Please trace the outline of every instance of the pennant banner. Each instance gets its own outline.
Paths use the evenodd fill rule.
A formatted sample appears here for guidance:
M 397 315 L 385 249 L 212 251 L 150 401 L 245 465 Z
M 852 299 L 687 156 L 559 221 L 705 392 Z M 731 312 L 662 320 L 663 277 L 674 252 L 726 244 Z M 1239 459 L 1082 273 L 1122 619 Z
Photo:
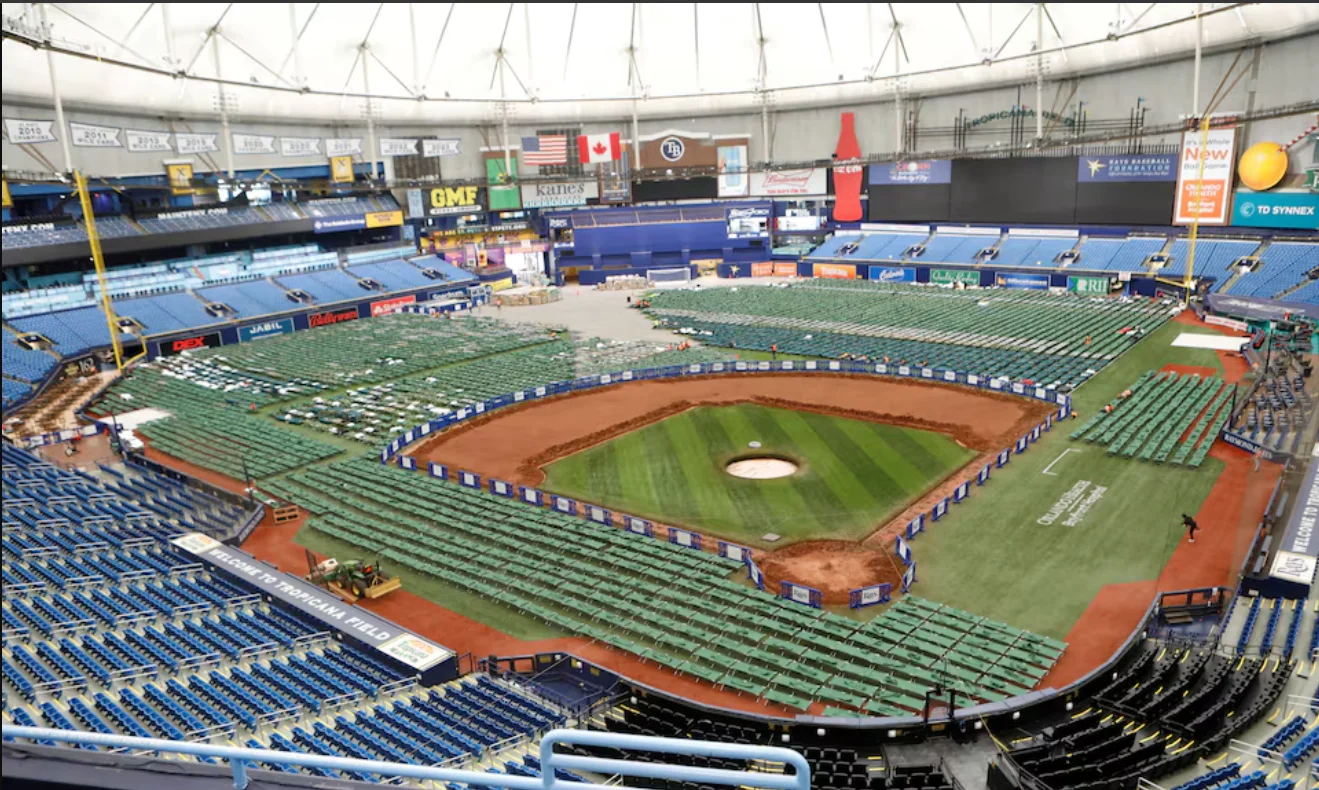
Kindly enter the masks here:
M 121 130 L 118 128 L 92 125 L 69 122 L 70 138 L 72 145 L 79 147 L 123 147 L 119 137 Z
M 408 156 L 417 154 L 417 139 L 383 138 L 379 140 L 379 151 L 381 156 Z
M 185 133 L 176 133 L 175 137 L 178 153 L 183 154 L 192 154 L 212 152 L 218 151 L 217 135 L 210 133 L 203 134 Z
M 329 157 L 360 155 L 362 154 L 362 138 L 327 138 L 325 141 L 325 155 Z
M 233 150 L 235 154 L 272 154 L 276 152 L 274 136 L 266 136 L 234 133 L 232 136 Z
M 434 157 L 455 156 L 460 154 L 460 140 L 456 138 L 451 139 L 432 139 L 422 140 L 423 156 L 428 157 Z
M 33 120 L 4 118 L 5 131 L 10 143 L 15 145 L 37 143 L 52 142 L 57 139 L 52 130 L 54 120 Z
M 320 155 L 320 138 L 285 137 L 280 137 L 280 152 L 282 156 L 289 157 Z
M 169 132 L 149 131 L 127 129 L 124 131 L 127 150 L 131 152 L 168 152 L 173 150 Z

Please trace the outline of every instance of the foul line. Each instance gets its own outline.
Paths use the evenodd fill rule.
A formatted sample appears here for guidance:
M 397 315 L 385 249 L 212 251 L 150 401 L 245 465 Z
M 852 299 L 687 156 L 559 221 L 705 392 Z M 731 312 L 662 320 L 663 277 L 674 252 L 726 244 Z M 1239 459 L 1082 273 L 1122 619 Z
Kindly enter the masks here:
M 1081 450 L 1074 448 L 1067 448 L 1057 458 L 1042 470 L 1042 474 L 1052 476 L 1057 476 L 1057 473 L 1051 473 L 1049 470 L 1071 451 L 1080 452 Z

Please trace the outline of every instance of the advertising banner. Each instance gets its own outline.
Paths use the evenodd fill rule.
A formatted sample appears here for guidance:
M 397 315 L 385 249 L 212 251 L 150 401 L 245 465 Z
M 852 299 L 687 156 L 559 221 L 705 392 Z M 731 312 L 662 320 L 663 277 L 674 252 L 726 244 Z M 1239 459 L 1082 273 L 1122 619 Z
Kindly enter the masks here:
M 632 202 L 632 186 L 629 159 L 630 153 L 624 150 L 618 160 L 598 164 L 599 190 L 599 202 L 608 204 Z
M 375 212 L 368 212 L 364 217 L 365 228 L 369 229 L 401 226 L 403 223 L 403 213 L 400 209 L 391 211 Z
M 169 132 L 151 131 L 127 129 L 124 131 L 127 151 L 140 153 L 147 152 L 169 152 L 173 150 Z
M 833 157 L 837 164 L 833 168 L 835 198 L 832 215 L 834 220 L 840 222 L 854 222 L 863 219 L 861 196 L 864 166 L 860 163 L 861 151 L 855 128 L 855 117 L 853 112 L 842 112 L 840 119 L 840 131 Z
M 1082 294 L 1108 295 L 1111 289 L 1111 279 L 1106 277 L 1091 277 L 1069 276 L 1068 281 L 1068 290 Z
M 1307 473 L 1300 486 L 1295 504 L 1280 545 L 1280 551 L 1312 557 L 1319 556 L 1319 536 L 1315 535 L 1316 524 L 1319 520 L 1319 459 L 1312 459 Z
M 518 174 L 518 159 L 516 154 L 510 155 L 507 165 L 509 172 L 506 172 L 506 164 L 504 156 L 501 152 L 497 154 L 487 153 L 485 163 L 488 187 L 487 194 L 487 204 L 490 211 L 513 210 L 521 208 L 521 198 L 520 189 L 515 182 Z
M 428 214 L 432 216 L 474 213 L 485 212 L 485 207 L 482 198 L 482 188 L 475 186 L 459 186 L 457 187 L 439 187 L 428 190 Z
M 592 180 L 588 181 L 556 183 L 525 184 L 521 186 L 522 204 L 524 208 L 565 207 L 587 205 L 588 201 L 599 197 L 598 183 Z
M 775 262 L 773 272 L 775 277 L 792 277 L 797 275 L 798 271 L 797 264 L 792 262 Z
M 1103 182 L 1167 182 L 1176 181 L 1178 177 L 1177 156 L 1172 154 L 1134 154 L 1105 156 L 1079 157 L 1077 161 L 1077 180 L 1082 183 Z
M 931 284 L 945 285 L 957 283 L 974 286 L 980 283 L 980 272 L 973 270 L 959 269 L 949 270 L 933 269 L 930 273 L 930 280 Z
M 348 635 L 417 670 L 424 670 L 454 656 L 453 652 L 402 629 L 396 625 L 356 606 L 346 604 L 336 596 L 315 585 L 280 571 L 242 551 L 223 544 L 201 533 L 191 533 L 170 541 L 177 547 L 253 586 L 264 596 L 276 599 L 340 633 Z
M 1036 290 L 1047 290 L 1049 286 L 1049 275 L 998 274 L 995 278 L 995 286 L 1011 289 Z
M 1238 226 L 1287 229 L 1319 230 L 1319 193 L 1304 191 L 1284 191 L 1258 192 L 1242 189 L 1235 192 L 1231 225 Z
M 751 277 L 769 277 L 774 275 L 774 264 L 770 262 L 751 263 Z
M 856 267 L 852 265 L 828 264 L 817 263 L 813 265 L 813 277 L 825 279 L 856 279 Z
M 335 217 L 313 220 L 313 233 L 317 234 L 362 229 L 367 228 L 365 215 Z
M 69 122 L 70 140 L 72 145 L 80 147 L 123 147 L 119 137 L 121 129 L 116 128 Z
M 748 166 L 747 145 L 720 146 L 717 150 L 717 166 L 718 170 L 717 193 L 719 197 L 745 197 L 749 195 L 749 175 L 746 171 Z
M 911 161 L 873 164 L 869 166 L 869 184 L 874 185 L 951 184 L 951 160 L 913 160 Z
M 351 308 L 349 309 L 312 314 L 309 317 L 309 328 L 315 328 L 324 326 L 328 326 L 347 321 L 357 320 L 359 316 L 357 308 Z
M 731 239 L 762 238 L 768 237 L 769 231 L 770 207 L 731 208 L 727 210 L 727 237 Z
M 1202 131 L 1196 130 L 1183 132 L 1176 199 L 1173 216 L 1173 225 L 1188 225 L 1198 220 L 1203 225 L 1224 225 L 1228 222 L 1235 161 L 1236 128 L 1208 130 L 1205 147 L 1201 148 Z
M 882 282 L 901 282 L 912 283 L 916 282 L 916 269 L 909 267 L 870 266 L 868 276 L 870 280 Z
M 292 317 L 278 320 L 239 327 L 238 334 L 240 342 L 251 342 L 256 340 L 288 334 L 294 332 L 294 325 Z
M 220 334 L 216 332 L 191 337 L 162 341 L 159 345 L 159 356 L 173 356 L 186 351 L 220 347 L 222 343 Z
M 1267 300 L 1241 296 L 1211 293 L 1206 296 L 1206 304 L 1213 311 L 1243 318 L 1258 320 L 1283 320 L 1288 316 L 1304 316 L 1313 320 L 1319 320 L 1319 305 L 1273 300 Z
M 786 170 L 767 172 L 757 172 L 749 174 L 749 194 L 754 197 L 823 196 L 828 195 L 828 186 L 827 171 L 822 168 L 810 168 L 798 170 Z
M 397 312 L 405 305 L 414 304 L 417 298 L 415 294 L 403 296 L 372 302 L 370 306 L 370 313 L 372 317 L 377 317 L 390 314 Z

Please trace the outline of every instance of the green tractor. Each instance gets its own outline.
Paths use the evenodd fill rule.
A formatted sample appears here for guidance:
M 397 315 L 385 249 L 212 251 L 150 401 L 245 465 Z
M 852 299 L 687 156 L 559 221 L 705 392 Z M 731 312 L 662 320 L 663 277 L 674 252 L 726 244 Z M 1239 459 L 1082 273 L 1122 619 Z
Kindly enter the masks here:
M 401 581 L 384 573 L 378 562 L 370 563 L 358 560 L 339 561 L 330 557 L 318 563 L 308 551 L 309 574 L 305 577 L 307 581 L 326 587 L 344 598 L 353 600 L 364 597 L 374 599 L 401 588 Z

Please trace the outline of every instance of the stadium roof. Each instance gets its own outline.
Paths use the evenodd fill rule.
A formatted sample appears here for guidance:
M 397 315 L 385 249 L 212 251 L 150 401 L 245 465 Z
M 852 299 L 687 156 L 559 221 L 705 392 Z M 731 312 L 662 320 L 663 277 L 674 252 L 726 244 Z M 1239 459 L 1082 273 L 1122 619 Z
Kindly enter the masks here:
M 1039 62 L 1049 78 L 1107 70 L 1186 54 L 1194 50 L 1197 3 L 950 4 L 546 3 L 92 3 L 36 4 L 4 3 L 4 99 L 49 101 L 51 90 L 44 53 L 27 45 L 44 40 L 42 14 L 46 13 L 63 98 L 72 104 L 194 115 L 215 113 L 221 79 L 228 105 L 243 118 L 297 117 L 356 121 L 369 112 L 384 122 L 488 122 L 500 117 L 500 98 L 510 103 L 510 118 L 525 121 L 615 119 L 630 116 L 634 97 L 641 117 L 696 115 L 758 108 L 764 100 L 776 107 L 824 105 L 887 97 L 895 88 L 925 95 L 980 84 L 1017 84 L 1033 80 Z M 1319 26 L 1319 3 L 1213 4 L 1202 4 L 1205 46 L 1217 47 L 1290 35 Z M 1036 55 L 1040 28 L 1044 52 Z

